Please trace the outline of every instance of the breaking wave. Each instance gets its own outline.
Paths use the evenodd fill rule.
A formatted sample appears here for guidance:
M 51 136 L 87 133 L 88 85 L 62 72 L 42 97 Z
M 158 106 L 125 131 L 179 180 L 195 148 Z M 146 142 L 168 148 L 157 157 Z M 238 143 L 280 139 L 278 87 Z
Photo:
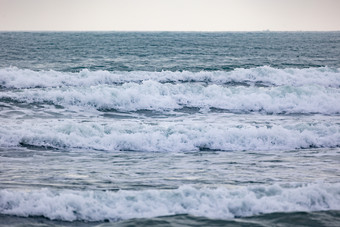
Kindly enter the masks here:
M 110 120 L 99 122 L 78 122 L 74 120 L 41 120 L 37 123 L 34 119 L 23 122 L 9 123 L 0 128 L 0 145 L 4 147 L 27 146 L 46 147 L 60 149 L 69 149 L 73 148 L 115 151 L 156 151 L 167 152 L 176 151 L 218 150 L 227 151 L 258 150 L 262 151 L 271 150 L 289 150 L 305 148 L 332 148 L 340 146 L 340 139 L 339 122 L 330 120 L 316 122 L 312 121 L 291 123 L 287 122 L 271 123 L 257 123 L 257 124 L 226 121 L 222 119 L 211 120 L 211 122 L 192 120 L 167 121 L 154 124 L 137 120 Z
M 0 69 L 0 83 L 5 91 L 0 94 L 0 101 L 5 102 L 46 103 L 66 107 L 75 106 L 107 111 L 112 110 L 125 112 L 142 110 L 161 111 L 171 111 L 186 108 L 196 108 L 202 111 L 207 111 L 214 109 L 232 112 L 257 112 L 273 114 L 292 113 L 309 113 L 336 114 L 340 113 L 340 73 L 337 69 L 322 68 L 300 69 L 276 69 L 268 67 L 249 69 L 239 69 L 229 72 L 200 72 L 196 73 L 188 72 L 118 72 L 98 71 L 92 72 L 85 70 L 78 73 L 65 73 L 53 71 L 45 71 L 39 72 L 12 68 Z
M 247 86 L 281 86 L 285 85 L 290 86 L 318 85 L 324 87 L 340 87 L 340 70 L 326 67 L 316 68 L 297 69 L 293 68 L 278 69 L 267 66 L 248 69 L 239 68 L 229 72 L 223 71 L 215 71 L 211 72 L 207 71 L 195 72 L 184 71 L 178 72 L 165 71 L 159 72 L 133 71 L 129 72 L 90 71 L 86 69 L 76 73 L 51 71 L 34 71 L 27 69 L 19 69 L 14 67 L 10 68 L 4 68 L 0 69 L 0 86 L 7 88 L 61 87 L 70 86 L 85 86 L 85 87 L 97 85 L 114 85 L 128 83 L 132 82 L 137 83 L 147 80 L 157 81 L 163 83 L 171 83 L 200 82 L 208 84 L 223 84 L 236 86 L 240 85 Z
M 182 186 L 177 189 L 168 190 L 120 191 L 84 191 L 47 189 L 25 190 L 12 190 L 6 189 L 0 190 L 0 213 L 19 216 L 42 216 L 54 220 L 73 221 L 77 220 L 88 221 L 114 221 L 133 218 L 146 218 L 169 215 L 182 214 L 187 214 L 212 218 L 225 219 L 277 212 L 340 210 L 340 183 L 333 184 L 317 183 L 315 184 L 277 184 L 273 185 L 240 187 L 195 188 L 191 186 Z

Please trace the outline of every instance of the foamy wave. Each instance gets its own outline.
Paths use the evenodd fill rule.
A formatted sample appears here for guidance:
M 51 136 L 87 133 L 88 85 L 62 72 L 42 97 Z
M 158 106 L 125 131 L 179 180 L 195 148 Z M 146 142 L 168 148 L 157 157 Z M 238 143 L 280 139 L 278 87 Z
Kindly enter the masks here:
M 0 86 L 8 88 L 23 88 L 46 87 L 83 86 L 90 86 L 103 84 L 107 85 L 118 84 L 133 82 L 139 82 L 147 80 L 151 80 L 159 82 L 170 82 L 174 83 L 183 82 L 199 82 L 219 84 L 253 85 L 270 86 L 278 86 L 287 85 L 292 86 L 315 85 L 326 87 L 340 87 L 340 73 L 339 69 L 334 69 L 325 67 L 321 68 L 296 69 L 292 68 L 282 69 L 277 69 L 266 66 L 257 68 L 247 69 L 240 68 L 229 72 L 222 71 L 206 72 L 187 72 L 189 71 L 177 72 L 166 71 L 158 72 L 145 72 L 141 71 L 123 72 L 95 71 L 83 70 L 77 73 L 50 71 L 34 71 L 26 69 L 10 68 L 6 68 L 0 69 Z
M 288 150 L 315 147 L 340 147 L 340 134 L 338 122 L 327 121 L 298 123 L 288 123 L 277 121 L 279 123 L 269 124 L 233 123 L 232 120 L 226 121 L 222 119 L 210 120 L 210 122 L 193 120 L 181 120 L 177 122 L 164 122 L 160 121 L 156 124 L 150 124 L 136 120 L 111 120 L 99 122 L 85 122 L 49 120 L 36 122 L 33 119 L 15 123 L 7 122 L 0 129 L 0 143 L 1 147 L 22 146 L 29 146 L 50 147 L 60 149 L 76 148 L 113 151 L 122 150 L 178 152 L 178 151 L 217 150 L 231 151 L 238 150 Z
M 90 221 L 117 220 L 135 218 L 146 218 L 178 214 L 187 214 L 212 218 L 227 219 L 237 217 L 249 216 L 266 213 L 278 212 L 340 210 L 340 184 L 320 184 L 284 185 L 258 186 L 229 188 L 219 187 L 214 189 L 204 188 L 199 189 L 189 186 L 183 186 L 177 189 L 171 190 L 120 191 L 116 192 L 60 190 L 45 189 L 35 190 L 0 190 L 0 213 L 21 216 L 43 216 L 51 219 L 71 221 L 78 220 Z
M 266 88 L 260 87 L 231 87 L 213 84 L 205 86 L 198 84 L 163 84 L 156 81 L 152 81 L 148 80 L 141 83 L 126 83 L 121 86 L 111 85 L 102 85 L 86 87 L 41 88 L 29 89 L 24 89 L 19 91 L 8 91 L 0 94 L 0 98 L 13 100 L 21 102 L 36 103 L 50 103 L 63 106 L 67 108 L 71 106 L 90 107 L 97 109 L 105 109 L 123 111 L 151 110 L 160 111 L 166 111 L 180 109 L 184 107 L 198 108 L 205 110 L 212 108 L 221 109 L 229 111 L 276 113 L 314 113 L 333 114 L 340 113 L 340 90 L 336 88 L 322 87 L 315 85 L 298 87 L 284 86 Z

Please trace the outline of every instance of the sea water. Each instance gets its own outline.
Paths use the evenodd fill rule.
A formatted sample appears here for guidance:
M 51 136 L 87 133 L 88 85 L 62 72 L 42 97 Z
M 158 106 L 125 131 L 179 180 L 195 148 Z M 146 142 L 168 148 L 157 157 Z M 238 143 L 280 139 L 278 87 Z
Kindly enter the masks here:
M 248 33 L 128 32 L 1 32 L 0 37 L 0 226 L 7 226 L 218 226 L 340 226 L 340 32 L 252 32 Z

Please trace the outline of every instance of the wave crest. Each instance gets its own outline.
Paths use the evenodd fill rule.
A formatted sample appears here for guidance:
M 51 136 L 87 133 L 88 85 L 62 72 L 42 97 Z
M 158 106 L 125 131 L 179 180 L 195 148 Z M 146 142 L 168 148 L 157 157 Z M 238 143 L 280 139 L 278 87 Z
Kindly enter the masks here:
M 234 151 L 251 150 L 288 150 L 304 148 L 329 147 L 339 147 L 340 133 L 337 121 L 317 123 L 313 122 L 297 123 L 292 124 L 283 122 L 279 124 L 257 124 L 225 122 L 224 119 L 217 119 L 213 122 L 201 122 L 192 120 L 173 122 L 161 122 L 154 124 L 132 120 L 127 121 L 121 120 L 98 123 L 94 122 L 54 121 L 42 121 L 35 123 L 30 121 L 6 124 L 0 130 L 0 143 L 2 147 L 21 146 L 47 147 L 61 149 L 75 148 L 114 151 L 121 150 L 174 152 L 183 151 L 212 150 Z
M 55 220 L 61 220 L 72 221 L 76 220 L 89 221 L 100 221 L 107 220 L 114 221 L 133 218 L 146 218 L 178 214 L 187 214 L 212 218 L 227 219 L 237 217 L 251 216 L 265 213 L 282 212 L 305 211 L 340 210 L 340 184 L 331 184 L 319 183 L 317 184 L 300 184 L 240 187 L 230 188 L 223 187 L 213 188 L 196 188 L 189 186 L 183 186 L 177 189 L 167 190 L 121 191 L 116 192 L 60 190 L 47 189 L 33 190 L 0 190 L 0 213 L 21 216 L 43 216 Z
M 293 68 L 278 69 L 266 66 L 248 69 L 240 68 L 229 72 L 223 71 L 215 71 L 211 72 L 207 71 L 195 72 L 184 71 L 180 72 L 173 72 L 169 71 L 155 72 L 137 71 L 125 72 L 113 71 L 115 72 L 103 71 L 90 71 L 85 69 L 77 73 L 52 71 L 33 71 L 28 69 L 8 68 L 4 68 L 0 69 L 0 86 L 7 88 L 17 88 L 54 87 L 77 86 L 114 85 L 132 82 L 138 83 L 147 80 L 151 80 L 163 83 L 176 83 L 197 82 L 209 84 L 223 84 L 233 86 L 237 85 L 252 86 L 281 86 L 285 85 L 292 86 L 315 85 L 326 87 L 340 87 L 340 70 L 326 67 L 316 68 L 297 69 Z

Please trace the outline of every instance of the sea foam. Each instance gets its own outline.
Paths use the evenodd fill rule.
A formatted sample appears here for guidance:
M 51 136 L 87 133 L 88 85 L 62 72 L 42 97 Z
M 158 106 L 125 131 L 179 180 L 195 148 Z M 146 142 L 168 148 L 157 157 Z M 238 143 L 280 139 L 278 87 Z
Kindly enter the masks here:
M 140 120 L 109 119 L 105 121 L 97 122 L 70 120 L 40 120 L 38 123 L 35 119 L 5 123 L 0 129 L 0 147 L 32 146 L 62 149 L 71 149 L 75 148 L 111 151 L 146 151 L 175 152 L 205 150 L 240 151 L 245 150 L 290 150 L 304 148 L 326 148 L 339 147 L 340 133 L 337 121 L 328 120 L 324 121 L 322 119 L 303 122 L 287 122 L 283 121 L 255 123 L 247 122 L 235 122 L 231 119 L 224 118 L 218 119 L 210 118 L 205 120 L 193 119 L 176 119 L 165 121 L 160 120 L 156 124 Z
M 90 71 L 86 70 L 76 73 L 49 71 L 36 71 L 13 68 L 0 69 L 0 86 L 5 89 L 0 95 L 1 101 L 6 101 L 42 104 L 52 104 L 68 108 L 73 106 L 103 110 L 113 110 L 125 112 L 142 110 L 163 111 L 170 111 L 185 108 L 195 108 L 203 111 L 217 109 L 233 112 L 259 112 L 272 114 L 291 113 L 311 113 L 334 114 L 340 113 L 340 93 L 339 89 L 340 83 L 340 73 L 338 69 L 324 68 L 296 69 L 277 69 L 265 66 L 251 69 L 238 69 L 228 72 L 219 71 L 215 72 L 171 72 L 167 71 L 159 72 L 126 72 Z
M 12 190 L 4 189 L 0 190 L 0 213 L 21 216 L 43 216 L 49 219 L 71 221 L 77 220 L 88 221 L 100 221 L 107 220 L 114 221 L 133 218 L 146 218 L 178 214 L 187 214 L 212 218 L 225 219 L 237 217 L 251 216 L 265 213 L 280 212 L 307 211 L 340 210 L 340 184 L 315 183 L 317 184 L 279 184 L 263 186 L 224 187 L 210 188 L 197 188 L 190 186 L 182 186 L 177 189 L 169 190 L 159 190 L 129 191 L 121 190 L 116 192 L 108 191 L 86 191 L 43 189 L 21 190 Z
M 166 71 L 157 72 L 135 71 L 128 72 L 112 71 L 90 71 L 85 69 L 77 73 L 52 71 L 34 71 L 27 69 L 19 69 L 15 67 L 0 69 L 0 86 L 8 88 L 23 88 L 46 87 L 79 86 L 88 86 L 104 84 L 108 85 L 151 80 L 166 83 L 198 82 L 219 84 L 240 85 L 245 85 L 250 86 L 254 85 L 269 86 L 280 86 L 285 85 L 292 86 L 315 85 L 326 87 L 340 87 L 340 70 L 326 67 L 316 68 L 295 69 L 295 68 L 278 69 L 266 66 L 248 69 L 241 68 L 230 71 L 206 71 L 196 72 L 182 71 L 178 72 Z
M 166 111 L 180 109 L 186 107 L 207 110 L 212 108 L 235 112 L 253 112 L 276 113 L 312 113 L 335 114 L 340 113 L 340 90 L 332 87 L 321 87 L 317 85 L 309 85 L 298 87 L 290 86 L 268 87 L 270 88 L 258 87 L 230 87 L 216 84 L 206 85 L 188 83 L 174 84 L 163 84 L 156 81 L 149 80 L 139 83 L 132 82 L 121 85 L 100 85 L 85 87 L 37 88 L 31 89 L 23 89 L 19 92 L 15 90 L 4 92 L 0 94 L 1 100 L 11 100 L 15 102 L 35 103 L 40 104 L 48 103 L 69 108 L 73 106 L 98 109 L 99 110 L 116 110 L 124 112 L 129 111 L 145 110 Z

